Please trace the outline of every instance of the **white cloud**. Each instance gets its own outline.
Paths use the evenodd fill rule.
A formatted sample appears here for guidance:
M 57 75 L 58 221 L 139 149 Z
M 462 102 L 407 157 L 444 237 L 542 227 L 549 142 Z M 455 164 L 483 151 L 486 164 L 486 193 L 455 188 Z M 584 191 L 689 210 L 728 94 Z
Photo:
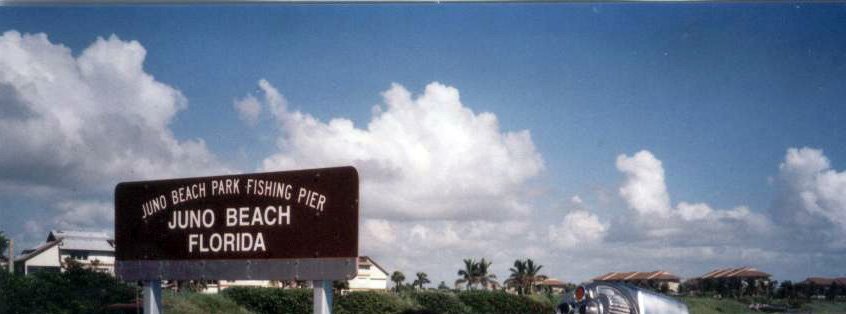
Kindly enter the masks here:
M 582 206 L 584 203 L 582 199 L 577 195 L 575 195 L 571 197 L 570 202 L 575 206 Z
M 620 194 L 630 207 L 636 210 L 642 214 L 652 214 L 665 215 L 669 213 L 670 209 L 670 201 L 664 179 L 664 170 L 661 161 L 654 157 L 651 152 L 643 150 L 630 157 L 622 154 L 617 157 L 616 164 L 617 169 L 626 175 L 626 180 L 619 190 Z
M 123 41 L 116 37 L 99 38 L 76 57 L 64 46 L 50 42 L 45 34 L 32 35 L 9 31 L 0 36 L 0 143 L 0 179 L 5 185 L 45 187 L 69 189 L 84 185 L 86 190 L 110 191 L 118 180 L 197 174 L 209 169 L 220 169 L 219 165 L 202 140 L 177 140 L 168 126 L 177 112 L 187 107 L 187 101 L 179 91 L 157 80 L 142 69 L 146 51 L 137 41 Z
M 179 140 L 168 127 L 177 113 L 187 108 L 188 102 L 179 90 L 157 80 L 143 68 L 147 50 L 138 42 L 122 40 L 115 36 L 99 38 L 82 51 L 75 53 L 63 45 L 50 42 L 46 34 L 21 34 L 15 31 L 7 31 L 0 36 L 0 196 L 19 204 L 29 204 L 26 210 L 17 210 L 0 223 L 0 229 L 16 228 L 8 224 L 19 223 L 20 248 L 34 246 L 36 241 L 43 241 L 44 231 L 54 228 L 80 228 L 96 230 L 110 230 L 113 226 L 113 205 L 109 200 L 115 184 L 120 181 L 185 176 L 229 172 L 207 148 L 203 140 Z
M 699 203 L 691 204 L 684 202 L 680 202 L 678 205 L 678 211 L 681 217 L 685 220 L 689 221 L 694 220 L 698 220 L 703 219 L 709 216 L 713 211 L 708 204 L 703 203 Z
M 784 239 L 782 246 L 786 250 L 810 252 L 842 252 L 846 245 L 846 172 L 839 172 L 832 168 L 829 159 L 824 155 L 822 150 L 810 148 L 789 148 L 774 180 L 777 196 L 771 209 L 773 217 L 790 236 Z
M 259 116 L 261 112 L 261 106 L 258 100 L 253 95 L 249 95 L 241 100 L 236 100 L 233 104 L 236 110 L 238 111 L 240 119 L 245 122 L 249 125 L 254 126 L 257 124 Z
M 793 221 L 786 221 L 805 226 L 819 223 L 821 219 L 838 227 L 842 231 L 846 231 L 846 172 L 838 172 L 831 168 L 830 162 L 821 150 L 809 148 L 791 148 L 787 151 L 784 162 L 779 165 L 778 183 L 781 190 L 780 197 L 777 201 L 775 211 Z
M 559 225 L 551 226 L 549 228 L 548 236 L 551 243 L 562 249 L 568 249 L 587 246 L 600 242 L 604 239 L 608 226 L 600 222 L 597 216 L 585 210 L 577 210 L 567 214 Z
M 104 227 L 111 227 L 114 222 L 114 208 L 112 203 L 108 202 L 92 200 L 83 201 L 73 200 L 59 202 L 55 207 L 60 211 L 54 219 L 54 227 L 62 229 L 81 229 Z
M 525 245 L 528 237 L 538 238 L 528 222 L 530 210 L 525 194 L 531 191 L 529 181 L 543 170 L 543 160 L 535 148 L 528 131 L 501 132 L 496 116 L 491 113 L 475 113 L 461 102 L 457 89 L 437 83 L 429 84 L 421 95 L 414 96 L 402 86 L 394 84 L 383 94 L 384 104 L 373 107 L 371 119 L 365 127 L 356 127 L 351 120 L 338 118 L 323 122 L 308 114 L 292 109 L 283 95 L 266 80 L 260 80 L 261 102 L 280 126 L 279 151 L 263 160 L 262 170 L 279 170 L 346 165 L 354 165 L 360 172 L 362 198 L 361 253 L 372 256 L 390 270 L 398 269 L 408 272 L 425 271 L 434 279 L 446 280 L 450 284 L 463 258 L 486 258 L 495 260 L 494 266 L 501 275 L 513 261 L 544 250 L 539 245 Z M 238 101 L 248 101 L 252 95 L 248 96 Z
M 263 161 L 263 170 L 278 170 L 345 165 L 355 165 L 361 174 L 362 206 L 364 215 L 372 218 L 409 219 L 501 219 L 528 214 L 529 210 L 520 195 L 529 179 L 536 176 L 543 168 L 542 156 L 536 151 L 528 131 L 501 132 L 496 116 L 491 113 L 475 113 L 461 103 L 457 89 L 437 83 L 430 83 L 422 94 L 414 97 L 402 86 L 395 84 L 383 94 L 385 105 L 374 108 L 374 115 L 366 128 L 357 128 L 349 119 L 337 118 L 324 123 L 308 114 L 290 110 L 284 97 L 268 81 L 262 80 L 258 83 L 265 96 L 264 102 L 282 127 L 279 151 Z
M 714 209 L 709 204 L 701 202 L 695 203 L 680 201 L 676 207 L 672 207 L 665 183 L 665 173 L 661 161 L 648 151 L 643 150 L 630 157 L 620 154 L 617 159 L 617 167 L 626 177 L 620 189 L 620 195 L 630 208 L 635 210 L 636 215 L 632 217 L 620 218 L 612 221 L 612 234 L 609 238 L 618 241 L 662 241 L 664 245 L 677 246 L 725 245 L 741 247 L 762 241 L 772 234 L 773 230 L 771 221 L 766 215 L 752 211 L 743 205 L 730 209 Z

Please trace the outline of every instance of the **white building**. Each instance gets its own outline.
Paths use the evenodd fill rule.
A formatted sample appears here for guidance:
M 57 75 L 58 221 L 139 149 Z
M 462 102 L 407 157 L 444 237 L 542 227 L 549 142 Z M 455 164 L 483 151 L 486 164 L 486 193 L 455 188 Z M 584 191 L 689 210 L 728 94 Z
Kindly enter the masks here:
M 361 256 L 358 260 L 358 269 L 357 276 L 348 282 L 350 291 L 384 290 L 387 290 L 388 284 L 388 279 L 389 275 L 387 271 L 367 256 Z
M 104 233 L 100 232 L 66 231 L 54 230 L 49 233 L 46 242 L 33 249 L 24 250 L 21 255 L 15 259 L 16 272 L 27 274 L 39 271 L 47 271 L 60 272 L 67 268 L 66 259 L 70 258 L 79 263 L 84 267 L 98 270 L 114 275 L 114 240 Z
M 348 282 L 350 291 L 360 291 L 387 290 L 389 276 L 386 270 L 380 266 L 367 256 L 362 256 L 358 258 L 358 267 L 357 276 Z M 251 280 L 241 280 L 229 281 L 221 280 L 220 282 L 207 284 L 207 288 L 202 292 L 207 293 L 216 293 L 230 287 L 256 287 L 279 288 L 311 288 L 311 282 L 306 281 L 301 285 L 297 285 L 290 281 Z

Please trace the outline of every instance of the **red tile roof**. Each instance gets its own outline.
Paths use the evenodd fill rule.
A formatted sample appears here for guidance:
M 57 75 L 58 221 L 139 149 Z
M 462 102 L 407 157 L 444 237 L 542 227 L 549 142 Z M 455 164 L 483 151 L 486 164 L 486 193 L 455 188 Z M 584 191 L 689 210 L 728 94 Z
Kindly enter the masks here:
M 612 272 L 593 278 L 592 281 L 632 281 L 647 280 L 670 281 L 679 281 L 680 278 L 666 271 L 662 271 L 647 272 Z
M 561 287 L 565 287 L 566 285 L 565 283 L 559 280 L 555 279 L 547 279 L 545 280 L 538 284 L 542 286 Z
M 772 276 L 768 273 L 762 272 L 754 268 L 748 267 L 742 267 L 740 268 L 729 268 L 717 269 L 707 273 L 699 277 L 699 279 L 722 278 L 768 278 Z

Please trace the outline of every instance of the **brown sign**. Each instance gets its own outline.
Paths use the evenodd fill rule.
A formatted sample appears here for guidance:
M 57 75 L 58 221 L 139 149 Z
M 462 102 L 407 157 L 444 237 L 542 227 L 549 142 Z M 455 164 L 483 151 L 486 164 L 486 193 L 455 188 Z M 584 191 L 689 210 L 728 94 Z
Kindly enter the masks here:
M 358 178 L 356 170 L 350 167 L 324 169 L 121 183 L 116 186 L 115 197 L 116 272 L 126 280 L 161 279 L 287 279 L 317 280 L 342 279 L 355 275 L 355 266 L 358 253 Z

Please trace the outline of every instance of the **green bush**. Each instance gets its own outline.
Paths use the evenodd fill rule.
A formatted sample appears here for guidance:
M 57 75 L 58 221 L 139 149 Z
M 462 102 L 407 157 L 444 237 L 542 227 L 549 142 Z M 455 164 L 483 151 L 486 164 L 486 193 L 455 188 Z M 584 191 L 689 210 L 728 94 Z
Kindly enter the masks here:
M 27 276 L 0 272 L 0 313 L 103 313 L 106 305 L 117 303 L 132 303 L 138 291 L 137 287 L 123 283 L 110 275 L 81 268 L 74 268 L 62 273 L 55 273 L 41 272 Z
M 221 313 L 244 314 L 250 314 L 247 310 L 230 299 L 218 294 L 208 294 L 191 292 L 181 293 L 175 293 L 168 291 L 164 291 L 163 298 L 164 313 L 195 314 L 208 314 Z
M 411 310 L 416 310 L 415 305 L 403 299 L 396 295 L 385 292 L 376 292 L 369 291 L 365 292 L 351 292 L 345 295 L 339 296 L 335 299 L 334 309 L 334 313 L 339 314 L 396 314 Z
M 423 291 L 410 294 L 413 301 L 418 304 L 420 309 L 417 313 L 459 314 L 467 314 L 471 313 L 470 308 L 463 304 L 459 298 L 454 294 L 449 292 L 435 291 Z
M 411 291 L 398 295 L 386 292 L 351 292 L 345 295 L 336 295 L 334 301 L 334 313 L 339 314 L 517 314 L 550 313 L 554 312 L 554 304 L 549 297 L 539 295 L 530 297 L 514 295 L 499 291 L 472 291 L 455 293 L 444 291 Z M 248 310 L 257 313 L 312 313 L 312 289 L 286 290 L 271 288 L 233 287 L 222 292 L 225 296 Z
M 509 294 L 504 292 L 474 291 L 466 291 L 458 294 L 459 299 L 466 305 L 470 307 L 472 313 L 497 314 L 518 314 L 541 313 L 551 313 L 555 310 L 547 304 L 536 301 L 528 297 Z
M 309 289 L 286 289 L 251 287 L 232 287 L 222 291 L 222 294 L 236 303 L 253 312 L 258 313 L 289 314 L 313 313 L 313 292 Z

